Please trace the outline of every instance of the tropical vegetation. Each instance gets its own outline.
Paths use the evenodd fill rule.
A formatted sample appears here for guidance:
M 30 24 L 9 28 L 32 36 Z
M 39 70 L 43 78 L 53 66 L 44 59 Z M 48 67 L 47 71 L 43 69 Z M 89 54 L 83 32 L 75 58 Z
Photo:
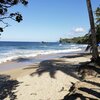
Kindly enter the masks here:
M 84 44 L 88 44 L 87 50 L 93 46 L 91 46 L 92 42 L 91 31 L 90 29 L 89 32 L 84 36 L 79 37 L 67 38 L 60 38 L 59 42 L 62 43 L 71 43 Z M 95 31 L 96 37 L 96 41 L 97 47 L 100 42 L 100 7 L 97 7 L 96 11 L 95 12 Z M 94 38 L 93 37 L 93 39 L 94 39 Z
M 28 3 L 28 1 L 26 0 L 0 0 L 0 21 L 1 25 L 0 28 L 0 32 L 3 32 L 4 29 L 10 25 L 6 22 L 5 23 L 5 19 L 12 19 L 13 20 L 19 22 L 23 20 L 21 19 L 23 19 L 21 14 L 18 12 L 13 12 L 9 13 L 9 8 L 11 8 L 11 7 L 16 5 L 20 3 L 24 5 L 25 7 Z M 8 20 L 6 20 L 6 21 L 7 21 Z

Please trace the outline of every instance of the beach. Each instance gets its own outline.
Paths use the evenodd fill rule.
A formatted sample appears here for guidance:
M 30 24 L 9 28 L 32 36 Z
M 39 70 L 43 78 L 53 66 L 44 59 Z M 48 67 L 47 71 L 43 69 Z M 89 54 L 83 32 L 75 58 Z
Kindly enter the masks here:
M 22 68 L 18 68 L 10 70 L 0 72 L 0 77 L 3 77 L 4 83 L 5 81 L 7 82 L 12 81 L 11 89 L 9 90 L 9 87 L 9 86 L 4 88 L 6 88 L 6 92 L 5 90 L 2 90 L 2 93 L 0 93 L 0 97 L 4 99 L 0 99 L 1 100 L 11 100 L 9 99 L 18 100 L 61 100 L 65 98 L 63 97 L 69 93 L 69 91 L 70 87 L 75 83 L 80 82 L 80 80 L 77 73 L 76 68 L 79 64 L 83 62 L 90 61 L 90 55 L 79 55 L 75 54 L 72 56 L 73 55 L 68 56 L 64 56 L 59 58 L 55 58 L 47 60 L 44 60 L 38 63 L 33 63 L 32 65 L 28 66 L 23 66 Z M 4 95 L 6 94 L 1 94 L 4 92 L 4 93 L 8 92 L 7 95 L 5 97 Z M 98 81 L 99 82 L 100 82 L 98 77 L 97 79 Z M 98 100 L 98 98 L 94 97 L 95 98 Z M 82 87 L 82 82 L 81 85 Z M 7 91 L 11 91 L 9 92 Z M 16 83 L 13 83 L 14 82 Z M 90 86 L 91 88 L 91 85 Z
M 75 100 L 73 99 L 67 99 L 69 94 L 69 97 L 73 95 L 70 95 L 74 93 L 73 92 L 69 90 L 73 87 L 73 83 L 75 85 L 74 87 L 74 91 L 76 93 L 80 93 L 83 97 L 84 98 L 90 98 L 94 99 L 99 100 L 99 95 L 100 89 L 99 91 L 100 85 L 100 78 L 98 77 L 92 77 L 90 76 L 84 81 L 85 82 L 81 81 L 80 76 L 78 73 L 78 67 L 83 63 L 90 61 L 91 56 L 88 52 L 78 51 L 73 52 L 66 53 L 65 52 L 59 53 L 54 53 L 42 55 L 42 53 L 40 56 L 40 54 L 34 57 L 24 57 L 24 56 L 17 59 L 10 60 L 0 64 L 0 100 Z M 88 95 L 88 92 L 86 91 L 82 91 L 85 89 L 92 89 Z M 83 88 L 81 89 L 81 87 L 85 87 Z M 94 95 L 95 93 L 98 95 Z M 91 93 L 92 90 L 93 93 Z
M 100 0 L 84 0 L 83 1 L 79 0 L 47 0 L 43 1 L 33 0 L 0 0 L 0 59 L 0 100 L 100 100 L 100 33 L 100 4 L 99 6 Z M 20 24 L 13 23 L 15 22 L 20 23 Z

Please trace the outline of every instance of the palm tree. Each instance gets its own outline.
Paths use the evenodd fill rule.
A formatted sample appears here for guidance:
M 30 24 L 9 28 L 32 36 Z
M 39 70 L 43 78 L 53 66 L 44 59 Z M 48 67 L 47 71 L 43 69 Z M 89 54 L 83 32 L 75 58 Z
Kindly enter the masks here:
M 96 21 L 97 25 L 100 25 L 100 7 L 97 7 L 97 8 L 95 12 L 96 17 Z
M 90 23 L 91 29 L 91 35 L 92 49 L 92 61 L 97 61 L 97 60 L 99 57 L 99 55 L 97 47 L 96 35 L 95 28 L 94 19 L 91 5 L 91 0 L 86 0 L 87 4 L 88 11 Z

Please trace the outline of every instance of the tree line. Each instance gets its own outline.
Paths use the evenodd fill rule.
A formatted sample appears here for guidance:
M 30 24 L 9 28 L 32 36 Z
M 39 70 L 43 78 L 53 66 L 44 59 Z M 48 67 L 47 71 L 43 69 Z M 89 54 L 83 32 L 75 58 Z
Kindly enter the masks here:
M 62 43 L 74 43 L 83 44 L 87 44 L 91 45 L 91 41 L 92 39 L 91 34 L 91 30 L 89 30 L 89 32 L 85 35 L 80 37 L 66 38 L 60 38 L 59 42 Z M 94 13 L 95 13 L 95 17 L 96 15 L 95 20 L 95 24 L 96 38 L 97 44 L 99 44 L 100 42 L 100 7 L 97 7 L 97 8 Z
M 90 32 L 89 32 L 90 34 L 83 37 L 77 38 L 73 38 L 72 41 L 75 41 L 79 43 L 86 42 L 88 42 L 88 44 L 92 49 L 92 58 L 95 62 L 99 57 L 98 51 L 97 47 L 97 44 L 100 40 L 100 7 L 97 8 L 95 12 L 96 18 L 96 26 L 94 23 L 93 10 L 92 12 L 91 0 L 86 0 L 88 12 L 90 23 Z M 23 19 L 22 15 L 18 12 L 13 12 L 9 13 L 9 8 L 11 8 L 11 7 L 16 5 L 20 3 L 25 6 L 29 3 L 28 2 L 27 0 L 0 0 L 0 22 L 2 26 L 0 26 L 0 32 L 3 32 L 5 28 L 9 26 L 9 23 L 5 22 L 5 19 L 10 19 L 14 20 L 18 22 L 22 21 Z M 65 39 L 60 39 L 60 42 L 67 40 Z M 69 41 L 71 41 L 70 39 Z M 77 40 L 79 41 L 76 41 Z

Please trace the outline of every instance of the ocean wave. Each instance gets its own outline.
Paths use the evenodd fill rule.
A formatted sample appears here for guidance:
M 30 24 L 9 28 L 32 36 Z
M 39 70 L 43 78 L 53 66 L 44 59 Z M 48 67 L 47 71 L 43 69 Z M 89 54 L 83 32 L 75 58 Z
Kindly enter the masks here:
M 9 61 L 15 60 L 19 58 L 26 58 L 35 57 L 39 55 L 43 55 L 54 54 L 63 53 L 67 53 L 79 51 L 83 50 L 79 48 L 78 48 L 77 49 L 73 49 L 61 50 L 17 50 L 19 49 L 11 51 L 3 54 L 0 60 L 0 63 L 3 63 Z

